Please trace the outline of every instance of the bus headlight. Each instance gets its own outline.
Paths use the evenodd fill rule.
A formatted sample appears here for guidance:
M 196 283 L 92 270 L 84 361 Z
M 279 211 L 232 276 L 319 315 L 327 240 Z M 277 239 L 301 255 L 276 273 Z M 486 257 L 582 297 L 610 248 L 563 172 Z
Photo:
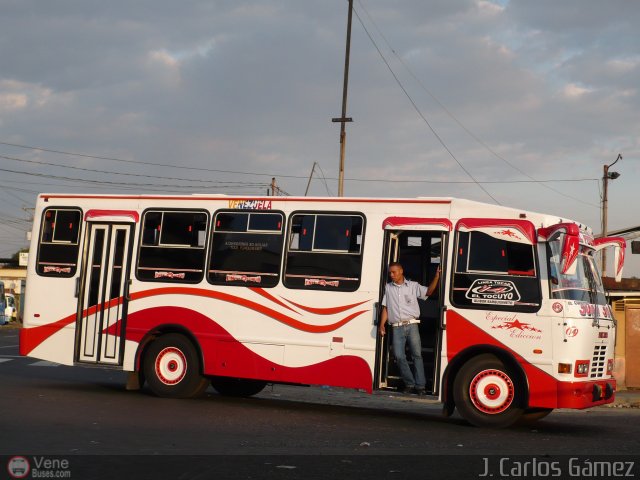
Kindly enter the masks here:
M 577 377 L 585 377 L 588 375 L 589 367 L 589 360 L 577 360 L 575 364 L 575 372 L 574 376 Z

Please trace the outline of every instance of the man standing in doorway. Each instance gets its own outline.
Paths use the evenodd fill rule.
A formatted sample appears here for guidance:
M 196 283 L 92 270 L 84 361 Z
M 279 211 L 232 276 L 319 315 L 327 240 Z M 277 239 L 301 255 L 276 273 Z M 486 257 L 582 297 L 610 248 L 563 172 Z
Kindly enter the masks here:
M 387 321 L 393 328 L 393 351 L 404 382 L 404 393 L 426 394 L 425 386 L 426 382 L 421 351 L 421 343 L 419 329 L 419 321 L 420 311 L 417 298 L 426 298 L 431 295 L 436 288 L 440 275 L 440 266 L 428 288 L 405 278 L 402 265 L 396 261 L 389 265 L 389 274 L 391 281 L 386 285 L 382 303 L 383 307 L 378 329 L 381 336 L 385 335 Z M 407 341 L 414 366 L 415 377 L 409 366 L 405 353 L 405 346 Z

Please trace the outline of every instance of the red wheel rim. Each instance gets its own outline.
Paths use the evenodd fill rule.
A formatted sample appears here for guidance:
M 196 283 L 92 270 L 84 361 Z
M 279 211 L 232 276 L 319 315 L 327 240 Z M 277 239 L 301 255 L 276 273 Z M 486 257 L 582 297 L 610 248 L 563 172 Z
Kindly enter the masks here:
M 470 384 L 469 391 L 470 398 L 474 406 L 480 411 L 486 414 L 497 414 L 505 411 L 513 402 L 515 391 L 513 383 L 507 374 L 499 370 L 491 369 L 487 369 L 482 371 L 475 375 Z
M 166 347 L 157 355 L 155 363 L 155 371 L 158 379 L 165 385 L 174 385 L 180 382 L 185 377 L 187 370 L 187 361 L 182 351 L 175 347 Z

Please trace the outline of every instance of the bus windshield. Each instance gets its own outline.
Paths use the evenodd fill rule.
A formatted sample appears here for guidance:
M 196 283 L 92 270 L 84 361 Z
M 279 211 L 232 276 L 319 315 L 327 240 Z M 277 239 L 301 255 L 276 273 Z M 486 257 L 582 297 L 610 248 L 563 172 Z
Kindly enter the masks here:
M 570 275 L 561 273 L 561 243 L 558 241 L 552 241 L 547 244 L 547 249 L 549 261 L 549 276 L 551 288 L 551 296 L 555 299 L 564 299 L 584 302 L 601 305 L 607 305 L 607 303 L 601 278 L 592 255 L 581 250 L 576 260 L 576 269 L 574 274 Z

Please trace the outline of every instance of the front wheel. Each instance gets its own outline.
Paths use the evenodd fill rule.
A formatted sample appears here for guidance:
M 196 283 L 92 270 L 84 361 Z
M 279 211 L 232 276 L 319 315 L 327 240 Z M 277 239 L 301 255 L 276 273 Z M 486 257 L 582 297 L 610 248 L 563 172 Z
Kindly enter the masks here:
M 463 418 L 473 425 L 481 427 L 503 428 L 514 424 L 523 414 L 522 402 L 523 390 L 522 383 L 517 375 L 500 360 L 492 354 L 484 354 L 471 359 L 460 369 L 454 381 L 453 392 L 454 401 Z
M 208 386 L 207 380 L 200 375 L 200 361 L 196 350 L 190 340 L 179 334 L 167 334 L 159 337 L 149 346 L 144 358 L 143 369 L 144 377 L 152 392 L 160 397 L 181 398 L 190 398 L 202 395 Z

